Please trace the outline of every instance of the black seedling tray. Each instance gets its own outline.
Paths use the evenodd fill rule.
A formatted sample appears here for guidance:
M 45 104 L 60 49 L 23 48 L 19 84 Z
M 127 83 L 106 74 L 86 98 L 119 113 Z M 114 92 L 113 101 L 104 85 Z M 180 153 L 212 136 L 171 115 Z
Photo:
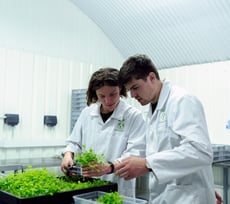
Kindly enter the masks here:
M 93 187 L 75 190 L 68 191 L 64 192 L 56 193 L 52 195 L 46 195 L 33 197 L 27 198 L 22 198 L 9 193 L 4 191 L 0 191 L 0 204 L 72 204 L 74 203 L 73 196 L 76 195 L 89 192 L 95 191 L 99 191 L 110 192 L 117 191 L 118 188 L 117 183 L 108 183 L 110 184 L 102 185 L 97 187 Z

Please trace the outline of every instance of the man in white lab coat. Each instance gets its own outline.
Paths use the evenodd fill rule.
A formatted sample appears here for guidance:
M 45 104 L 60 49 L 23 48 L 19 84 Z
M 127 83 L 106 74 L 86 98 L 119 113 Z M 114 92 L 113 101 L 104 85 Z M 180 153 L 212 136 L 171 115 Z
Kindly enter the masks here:
M 150 104 L 147 119 L 147 127 L 146 138 L 147 142 L 146 153 L 146 158 L 134 157 L 125 158 L 116 169 L 116 174 L 128 180 L 142 175 L 149 172 L 149 188 L 150 194 L 148 203 L 155 204 L 215 204 L 215 194 L 212 168 L 213 154 L 206 123 L 204 111 L 201 103 L 195 96 L 183 89 L 173 85 L 169 82 L 165 81 L 161 81 L 157 70 L 151 60 L 145 55 L 135 55 L 127 59 L 121 67 L 119 77 L 120 83 L 125 85 L 126 89 L 130 91 L 131 97 L 133 97 L 143 105 Z

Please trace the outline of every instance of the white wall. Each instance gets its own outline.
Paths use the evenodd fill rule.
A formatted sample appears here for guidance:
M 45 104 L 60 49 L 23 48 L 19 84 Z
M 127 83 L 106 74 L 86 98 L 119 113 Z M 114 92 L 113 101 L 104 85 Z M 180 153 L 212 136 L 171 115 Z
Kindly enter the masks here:
M 63 145 L 64 140 L 69 133 L 70 121 L 70 110 L 71 90 L 75 88 L 86 88 L 88 80 L 91 74 L 98 67 L 93 65 L 57 58 L 1 48 L 0 51 L 0 91 L 1 95 L 0 106 L 0 113 L 18 113 L 20 116 L 20 124 L 12 128 L 0 121 L 0 150 L 2 158 L 8 158 L 44 155 L 50 155 L 60 151 L 59 147 Z M 228 79 L 230 75 L 230 61 L 206 64 L 160 70 L 161 79 L 162 77 L 188 89 L 199 97 L 204 106 L 206 114 L 208 126 L 212 143 L 223 144 L 230 144 L 230 130 L 225 128 L 227 122 L 230 118 L 230 110 L 228 109 L 230 102 L 230 87 Z M 58 116 L 58 125 L 53 128 L 49 128 L 43 125 L 43 116 L 46 114 L 53 114 Z M 145 113 L 148 107 L 141 107 L 136 101 L 129 99 L 132 104 L 139 108 Z M 38 147 L 25 149 L 24 146 Z M 45 146 L 48 148 L 37 148 L 41 146 Z M 17 149 L 13 147 L 22 147 Z
M 71 89 L 86 88 L 90 74 L 101 66 L 112 66 L 119 67 L 124 60 L 116 48 L 94 23 L 89 19 L 69 1 L 63 0 L 22 0 L 18 1 L 12 0 L 0 0 L 0 96 L 0 117 L 6 113 L 19 113 L 20 121 L 16 127 L 7 126 L 0 118 L 0 159 L 31 157 L 45 157 L 59 154 L 65 139 L 69 134 Z M 189 89 L 201 99 L 205 109 L 212 143 L 230 144 L 230 130 L 225 129 L 226 123 L 230 118 L 230 86 L 228 81 L 230 61 L 216 63 L 181 67 L 161 70 L 160 76 Z M 52 128 L 43 125 L 43 117 L 47 114 L 58 115 L 58 125 Z M 130 103 L 141 109 L 145 114 L 147 107 L 142 107 L 135 101 L 129 99 Z
M 47 56 L 62 57 L 66 59 L 74 59 L 80 62 L 89 62 L 93 64 L 113 65 L 118 59 L 121 60 L 121 56 L 117 49 L 93 22 L 73 4 L 71 0 L 0 0 L 0 47 L 10 48 L 15 49 L 15 48 Z
M 19 124 L 14 127 L 4 124 L 3 119 L 0 119 L 0 159 L 42 157 L 47 157 L 59 154 L 64 144 L 65 138 L 69 135 L 70 123 L 71 89 L 75 89 L 86 88 L 91 73 L 102 66 L 119 66 L 123 59 L 115 47 L 98 27 L 69 1 L 65 0 L 43 0 L 39 1 L 33 0 L 22 0 L 18 1 L 12 0 L 0 0 L 0 95 L 0 117 L 7 113 L 14 113 L 19 114 Z M 58 121 L 58 125 L 52 128 L 43 125 L 43 115 L 57 115 Z
M 198 96 L 203 104 L 206 114 L 207 121 L 211 140 L 212 143 L 219 144 L 230 144 L 230 129 L 226 129 L 226 125 L 228 120 L 230 120 L 230 84 L 229 80 L 230 72 L 230 61 L 226 61 L 224 62 L 220 62 L 203 64 L 199 65 L 187 66 L 162 70 L 160 72 L 161 78 L 169 80 L 176 84 L 180 85 L 188 89 L 193 93 Z

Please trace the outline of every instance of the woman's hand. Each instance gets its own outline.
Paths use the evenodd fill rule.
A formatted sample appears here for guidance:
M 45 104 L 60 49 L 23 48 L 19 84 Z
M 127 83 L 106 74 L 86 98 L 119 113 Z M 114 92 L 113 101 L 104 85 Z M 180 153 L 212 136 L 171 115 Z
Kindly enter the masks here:
M 72 167 L 73 165 L 73 153 L 71 152 L 66 152 L 62 160 L 61 167 L 61 171 L 62 169 L 63 173 L 67 174 L 68 172 L 66 169 L 66 167 Z
M 108 163 L 103 164 L 95 163 L 94 163 L 89 166 L 83 166 L 82 169 L 82 175 L 85 177 L 98 177 L 111 172 L 111 165 Z

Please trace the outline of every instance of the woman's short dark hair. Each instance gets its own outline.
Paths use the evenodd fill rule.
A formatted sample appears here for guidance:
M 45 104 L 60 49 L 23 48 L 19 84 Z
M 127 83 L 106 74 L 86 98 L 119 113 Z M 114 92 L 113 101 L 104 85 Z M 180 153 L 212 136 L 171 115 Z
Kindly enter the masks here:
M 101 68 L 97 71 L 93 73 L 90 79 L 88 87 L 86 94 L 87 100 L 87 105 L 89 105 L 92 103 L 93 103 L 97 102 L 98 98 L 95 91 L 104 86 L 118 86 L 120 89 L 120 96 L 122 96 L 127 97 L 127 93 L 125 87 L 122 85 L 120 85 L 118 80 L 119 70 L 114 68 L 107 67 L 105 68 Z
M 138 54 L 130 57 L 125 61 L 120 69 L 119 78 L 119 82 L 124 85 L 126 84 L 133 79 L 141 79 L 146 80 L 146 79 L 150 72 L 154 72 L 156 76 L 157 79 L 160 79 L 157 69 L 151 60 L 147 55 L 142 54 Z

